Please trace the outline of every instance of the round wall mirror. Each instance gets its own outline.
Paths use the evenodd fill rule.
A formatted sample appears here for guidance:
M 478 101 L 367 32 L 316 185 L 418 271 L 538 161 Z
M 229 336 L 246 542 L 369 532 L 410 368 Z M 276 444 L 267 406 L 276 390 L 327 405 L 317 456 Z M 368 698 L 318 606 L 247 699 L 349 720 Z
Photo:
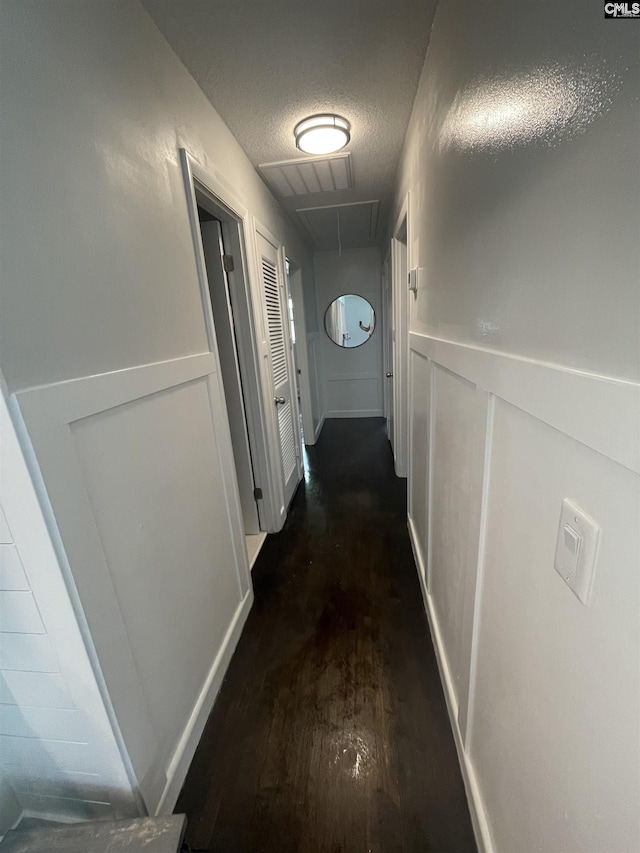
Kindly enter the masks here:
M 346 294 L 335 299 L 326 310 L 324 321 L 326 333 L 336 345 L 347 348 L 356 348 L 365 343 L 372 336 L 375 326 L 375 313 L 371 304 L 361 296 L 353 294 Z

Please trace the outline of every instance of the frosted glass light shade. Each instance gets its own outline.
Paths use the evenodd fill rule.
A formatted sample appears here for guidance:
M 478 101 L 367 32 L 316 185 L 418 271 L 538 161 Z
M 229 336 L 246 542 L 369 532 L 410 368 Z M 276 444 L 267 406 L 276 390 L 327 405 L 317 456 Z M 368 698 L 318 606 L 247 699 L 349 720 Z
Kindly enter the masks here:
M 331 114 L 322 114 L 310 117 L 298 123 L 294 130 L 296 141 L 296 146 L 305 153 L 314 154 L 330 154 L 338 151 L 347 145 L 350 140 L 350 125 L 347 120 L 339 116 Z

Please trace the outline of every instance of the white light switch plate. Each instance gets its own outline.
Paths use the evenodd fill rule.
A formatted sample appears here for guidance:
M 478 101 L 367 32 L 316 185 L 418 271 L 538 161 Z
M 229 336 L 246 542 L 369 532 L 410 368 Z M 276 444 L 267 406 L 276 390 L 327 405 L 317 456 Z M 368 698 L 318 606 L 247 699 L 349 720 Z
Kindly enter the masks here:
M 410 291 L 415 293 L 426 288 L 426 268 L 422 267 L 418 267 L 410 270 L 408 274 L 408 286 Z
M 563 500 L 557 541 L 554 568 L 584 605 L 588 605 L 593 583 L 600 533 L 600 528 L 582 509 L 568 499 Z

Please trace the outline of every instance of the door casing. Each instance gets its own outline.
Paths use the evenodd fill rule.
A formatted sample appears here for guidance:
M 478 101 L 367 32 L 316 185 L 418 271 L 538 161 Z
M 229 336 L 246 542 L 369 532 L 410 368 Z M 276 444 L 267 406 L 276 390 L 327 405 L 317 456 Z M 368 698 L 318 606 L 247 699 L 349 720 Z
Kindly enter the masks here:
M 206 328 L 212 350 L 217 353 L 217 345 L 209 292 L 209 286 L 201 238 L 197 206 L 208 201 L 212 211 L 221 221 L 226 245 L 234 258 L 234 270 L 229 275 L 229 282 L 234 291 L 236 309 L 234 313 L 236 328 L 238 357 L 243 378 L 248 431 L 256 486 L 263 493 L 258 505 L 261 528 L 268 532 L 278 532 L 284 522 L 273 473 L 273 457 L 277 446 L 274 442 L 271 413 L 264 367 L 264 336 L 262 332 L 262 305 L 255 256 L 255 220 L 233 191 L 213 173 L 206 170 L 184 149 L 179 149 L 187 198 L 187 205 Z
M 271 483 L 274 512 L 278 531 L 283 526 L 292 494 L 291 489 L 285 493 L 285 485 L 283 473 L 283 463 L 278 422 L 278 409 L 275 403 L 275 395 L 266 312 L 266 305 L 264 297 L 259 245 L 260 240 L 266 241 L 276 253 L 278 282 L 280 301 L 280 315 L 285 346 L 286 365 L 291 387 L 295 389 L 295 377 L 288 316 L 286 310 L 285 264 L 286 260 L 284 247 L 270 231 L 254 218 L 254 229 L 253 233 L 254 247 L 253 256 L 255 268 L 255 280 L 259 285 L 253 289 L 256 301 L 256 312 L 261 318 L 260 344 L 262 356 L 261 361 L 267 429 L 269 430 Z M 302 477 L 300 433 L 297 422 L 294 425 L 294 433 L 296 460 L 296 487 Z M 298 413 L 297 397 L 293 394 L 290 402 L 297 419 Z
M 408 286 L 410 231 L 410 197 L 408 192 L 396 221 L 391 242 L 391 275 L 393 308 L 392 313 L 393 377 L 393 407 L 394 411 L 393 440 L 394 461 L 396 475 L 400 477 L 408 477 L 408 427 L 409 421 L 408 400 L 409 338 L 409 291 Z

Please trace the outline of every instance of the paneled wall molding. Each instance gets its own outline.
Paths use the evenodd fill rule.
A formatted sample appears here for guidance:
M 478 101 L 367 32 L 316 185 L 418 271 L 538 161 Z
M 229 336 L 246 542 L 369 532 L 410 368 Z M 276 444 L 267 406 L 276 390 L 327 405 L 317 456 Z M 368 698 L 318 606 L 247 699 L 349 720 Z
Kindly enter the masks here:
M 486 811 L 473 765 L 465 749 L 464 734 L 459 723 L 459 709 L 453 684 L 453 678 L 449 664 L 432 596 L 428 593 L 425 581 L 426 569 L 418 535 L 413 521 L 410 516 L 408 522 L 411 545 L 418 570 L 419 580 L 431 632 L 439 670 L 459 761 L 461 768 L 476 840 L 480 853 L 495 853 L 495 848 L 492 840 Z
M 412 332 L 410 350 L 408 526 L 479 848 L 484 853 L 513 848 L 504 842 L 505 833 L 515 831 L 496 804 L 507 757 L 496 755 L 515 697 L 495 689 L 507 672 L 524 683 L 551 680 L 550 670 L 567 668 L 561 683 L 554 686 L 559 695 L 586 695 L 588 676 L 572 662 L 576 652 L 566 651 L 567 638 L 581 636 L 595 644 L 611 601 L 621 594 L 617 585 L 627 585 L 629 595 L 636 576 L 637 538 L 638 485 L 640 422 L 640 385 Z M 597 589 L 588 611 L 560 584 L 552 566 L 560 500 L 569 494 L 597 517 L 603 531 Z M 514 718 L 510 735 L 524 752 L 532 748 Z M 603 667 L 602 659 L 593 665 L 601 682 L 612 667 L 625 668 L 622 657 Z M 605 725 L 587 712 L 579 724 L 592 735 Z M 553 721 L 541 722 L 538 736 L 552 740 L 557 736 Z M 487 686 L 497 668 L 503 641 L 512 650 L 500 663 L 500 674 Z M 528 618 L 514 624 L 512 607 L 528 608 Z M 569 713 L 559 698 L 551 714 L 564 717 Z M 561 785 L 569 771 L 553 766 Z M 633 616 L 632 611 L 620 619 L 628 632 Z M 562 653 L 552 645 L 555 634 L 561 635 Z M 612 495 L 621 496 L 617 512 L 612 512 Z M 535 760 L 527 772 L 532 776 L 541 771 Z M 495 739 L 490 750 L 485 744 L 488 730 Z M 546 654 L 546 671 L 537 660 L 539 654 Z M 554 764 L 548 754 L 540 764 Z M 517 662 L 512 651 L 519 644 Z
M 86 618 L 91 638 L 147 810 L 171 809 L 253 599 L 223 395 L 213 352 L 207 352 L 29 389 L 15 394 L 16 415 L 23 419 L 25 440 L 30 443 L 43 483 L 43 496 L 50 505 L 51 524 L 59 530 L 61 547 L 69 565 L 69 587 L 77 593 L 76 606 Z M 191 667 L 181 665 L 193 644 L 184 637 L 173 649 L 158 613 L 189 621 L 191 634 L 199 630 L 209 634 Z M 153 655 L 163 657 L 163 677 L 149 675 Z M 184 677 L 190 686 L 176 692 L 161 686 Z M 197 614 L 195 597 L 221 609 L 217 616 L 202 606 Z M 131 617 L 134 599 L 140 619 Z M 160 538 L 167 546 L 158 551 Z
M 603 376 L 466 344 L 453 342 L 413 332 L 410 336 L 410 348 L 493 394 L 636 473 L 640 473 L 640 383 Z
M 33 420 L 37 412 L 46 421 L 46 425 L 41 421 L 40 429 L 44 432 L 49 425 L 69 423 L 166 389 L 217 372 L 213 352 L 204 353 L 144 365 L 136 366 L 117 371 L 69 380 L 19 391 L 15 396 L 25 419 Z M 37 427 L 31 426 L 30 433 Z

